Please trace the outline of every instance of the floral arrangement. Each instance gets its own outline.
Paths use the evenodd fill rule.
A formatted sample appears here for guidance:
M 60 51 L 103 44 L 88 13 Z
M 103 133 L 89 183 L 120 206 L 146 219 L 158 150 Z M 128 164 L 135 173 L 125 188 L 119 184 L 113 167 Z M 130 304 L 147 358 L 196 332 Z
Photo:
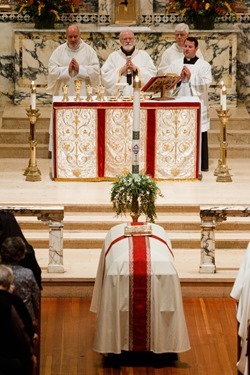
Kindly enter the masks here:
M 187 21 L 192 21 L 197 15 L 205 17 L 219 17 L 224 15 L 227 13 L 232 13 L 234 5 L 237 4 L 235 0 L 188 0 L 171 0 L 169 4 L 166 9 L 167 12 L 175 11 L 179 13 L 184 17 L 185 17 Z
M 147 221 L 154 222 L 157 216 L 156 213 L 155 202 L 158 195 L 163 196 L 156 184 L 149 175 L 143 174 L 139 174 L 137 177 L 130 173 L 126 174 L 128 175 L 118 177 L 118 180 L 114 182 L 111 192 L 111 201 L 113 204 L 113 208 L 116 212 L 117 216 L 122 215 L 126 215 L 126 212 L 129 211 L 132 217 L 136 217 L 136 221 L 141 214 L 145 214 Z
M 17 0 L 15 10 L 19 13 L 28 14 L 32 20 L 39 18 L 45 18 L 49 16 L 49 15 L 53 15 L 55 21 L 60 21 L 60 16 L 64 13 L 68 13 L 75 12 L 81 0 Z

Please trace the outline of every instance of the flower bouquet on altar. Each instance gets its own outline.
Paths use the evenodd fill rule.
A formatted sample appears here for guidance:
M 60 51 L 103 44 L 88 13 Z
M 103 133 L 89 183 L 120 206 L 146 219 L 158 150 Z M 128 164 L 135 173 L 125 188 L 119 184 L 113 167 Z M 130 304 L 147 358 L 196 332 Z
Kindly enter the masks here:
M 163 197 L 161 192 L 156 183 L 152 179 L 149 175 L 141 174 L 134 176 L 131 172 L 123 176 L 119 176 L 117 181 L 114 182 L 111 192 L 111 201 L 113 205 L 113 208 L 116 212 L 117 216 L 122 215 L 126 215 L 127 212 L 129 212 L 131 216 L 133 221 L 137 222 L 138 218 L 141 214 L 145 214 L 147 221 L 153 222 L 156 218 L 156 212 L 155 203 L 157 196 Z
M 196 29 L 213 29 L 214 27 L 215 18 L 225 15 L 227 13 L 234 13 L 234 7 L 236 4 L 236 0 L 174 0 L 170 0 L 168 5 L 166 8 L 166 13 L 173 11 L 179 13 L 183 16 L 187 23 L 193 24 Z
M 63 13 L 72 13 L 76 12 L 79 4 L 81 0 L 17 0 L 15 10 L 19 13 L 24 15 L 29 15 L 31 22 L 35 22 L 35 28 L 42 29 L 49 29 L 54 28 L 55 21 L 60 21 L 60 18 Z

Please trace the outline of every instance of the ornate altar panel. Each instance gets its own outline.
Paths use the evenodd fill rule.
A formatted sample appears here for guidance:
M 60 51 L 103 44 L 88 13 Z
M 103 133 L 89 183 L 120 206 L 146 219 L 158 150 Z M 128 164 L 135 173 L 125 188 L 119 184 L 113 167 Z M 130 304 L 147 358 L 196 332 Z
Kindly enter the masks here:
M 53 160 L 54 177 L 55 181 L 79 180 L 114 180 L 117 176 L 131 171 L 132 165 L 132 138 L 133 116 L 133 102 L 62 102 L 60 97 L 54 99 L 54 137 Z M 141 103 L 140 118 L 140 145 L 139 164 L 140 172 L 146 172 L 156 179 L 170 180 L 187 179 L 195 179 L 199 178 L 200 142 L 200 103 L 198 98 L 186 98 L 185 103 L 179 99 L 171 101 L 162 102 L 149 101 Z

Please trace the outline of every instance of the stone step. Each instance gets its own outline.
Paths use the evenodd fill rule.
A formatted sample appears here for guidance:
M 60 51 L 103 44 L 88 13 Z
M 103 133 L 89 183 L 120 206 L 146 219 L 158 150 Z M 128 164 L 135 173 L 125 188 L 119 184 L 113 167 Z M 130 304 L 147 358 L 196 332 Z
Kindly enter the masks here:
M 28 117 L 26 113 L 26 107 L 12 104 L 8 103 L 5 107 L 2 116 L 2 129 L 30 129 L 30 122 Z M 39 106 L 40 115 L 37 121 L 36 125 L 36 129 L 43 129 L 48 131 L 49 127 L 51 112 L 51 106 Z
M 227 131 L 227 137 L 228 147 L 238 145 L 244 146 L 245 145 L 249 145 L 250 143 L 250 130 L 229 130 L 231 131 Z M 209 130 L 208 135 L 208 140 L 209 144 L 216 144 L 220 145 L 220 134 L 218 131 L 214 130 Z
M 120 220 L 114 217 L 100 213 L 99 216 L 92 216 L 88 213 L 85 217 L 81 216 L 75 217 L 78 215 L 70 216 L 66 216 L 63 222 L 65 231 L 100 231 L 98 230 L 107 231 L 113 226 L 125 222 L 129 222 L 129 218 L 126 220 Z M 201 223 L 199 216 L 184 215 L 178 217 L 173 215 L 169 216 L 157 215 L 160 217 L 156 220 L 156 224 L 160 225 L 167 231 L 199 231 Z M 236 231 L 241 232 L 246 231 L 250 231 L 250 219 L 246 218 L 243 222 L 243 220 L 226 221 L 221 223 L 218 228 L 222 231 Z M 23 220 L 24 218 L 18 221 L 22 230 L 44 230 L 44 224 L 39 221 Z
M 24 163 L 25 165 L 25 159 L 31 158 L 30 157 L 30 147 L 28 143 L 26 144 L 28 145 L 22 144 L 0 144 L 0 158 L 15 158 L 24 159 Z M 49 157 L 48 144 L 38 144 L 36 150 L 36 155 L 38 159 L 48 159 Z M 23 167 L 26 168 L 26 165 Z
M 239 144 L 231 145 L 233 144 L 228 144 L 227 153 L 227 158 L 230 159 L 246 159 L 250 158 L 250 144 Z M 215 144 L 213 143 L 209 143 L 209 158 L 212 159 L 219 159 L 220 157 L 220 147 L 219 143 Z
M 16 144 L 21 145 L 19 144 L 29 145 L 29 141 L 30 133 L 29 129 L 18 129 L 2 129 L 0 133 L 0 144 L 3 145 Z M 43 144 L 47 144 L 48 146 L 49 140 L 49 132 L 40 129 L 36 129 L 35 136 L 36 134 L 36 139 L 39 145 Z
M 107 232 L 106 230 L 90 230 L 84 231 L 70 230 L 68 231 L 64 230 L 64 235 L 63 244 L 64 248 L 73 249 L 101 249 Z M 215 240 L 216 242 L 216 248 L 241 249 L 246 249 L 249 242 L 249 232 L 246 231 L 238 233 L 232 232 L 221 232 L 216 232 Z M 172 248 L 191 249 L 199 249 L 201 241 L 201 234 L 200 230 L 194 231 L 183 231 L 167 231 L 172 243 Z M 49 247 L 49 235 L 48 230 L 40 231 L 26 231 L 25 229 L 24 234 L 27 239 L 32 245 L 36 249 Z

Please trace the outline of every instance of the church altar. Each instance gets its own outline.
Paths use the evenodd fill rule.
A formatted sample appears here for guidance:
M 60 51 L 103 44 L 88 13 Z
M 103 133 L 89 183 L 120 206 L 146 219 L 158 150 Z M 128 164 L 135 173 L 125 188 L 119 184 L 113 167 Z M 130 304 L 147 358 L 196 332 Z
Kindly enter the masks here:
M 81 181 L 114 180 L 117 176 L 131 171 L 132 161 L 132 136 L 133 114 L 133 103 L 122 101 L 89 102 L 85 101 L 75 102 L 73 97 L 69 102 L 62 102 L 62 97 L 54 97 L 53 106 L 53 168 L 55 181 Z M 196 97 L 164 101 L 141 101 L 140 106 L 140 144 L 139 163 L 140 171 L 148 174 L 158 180 L 191 180 L 198 179 L 200 171 L 200 100 Z
M 151 351 L 155 353 L 178 353 L 188 351 L 190 347 L 184 312 L 179 278 L 174 265 L 174 260 L 171 247 L 171 243 L 165 231 L 161 226 L 155 224 L 145 225 L 152 230 L 148 235 L 144 234 L 143 223 L 135 223 L 130 232 L 136 227 L 136 234 L 126 235 L 126 223 L 113 226 L 106 235 L 100 257 L 90 310 L 98 315 L 93 350 L 102 353 L 120 353 L 124 350 L 129 351 Z

